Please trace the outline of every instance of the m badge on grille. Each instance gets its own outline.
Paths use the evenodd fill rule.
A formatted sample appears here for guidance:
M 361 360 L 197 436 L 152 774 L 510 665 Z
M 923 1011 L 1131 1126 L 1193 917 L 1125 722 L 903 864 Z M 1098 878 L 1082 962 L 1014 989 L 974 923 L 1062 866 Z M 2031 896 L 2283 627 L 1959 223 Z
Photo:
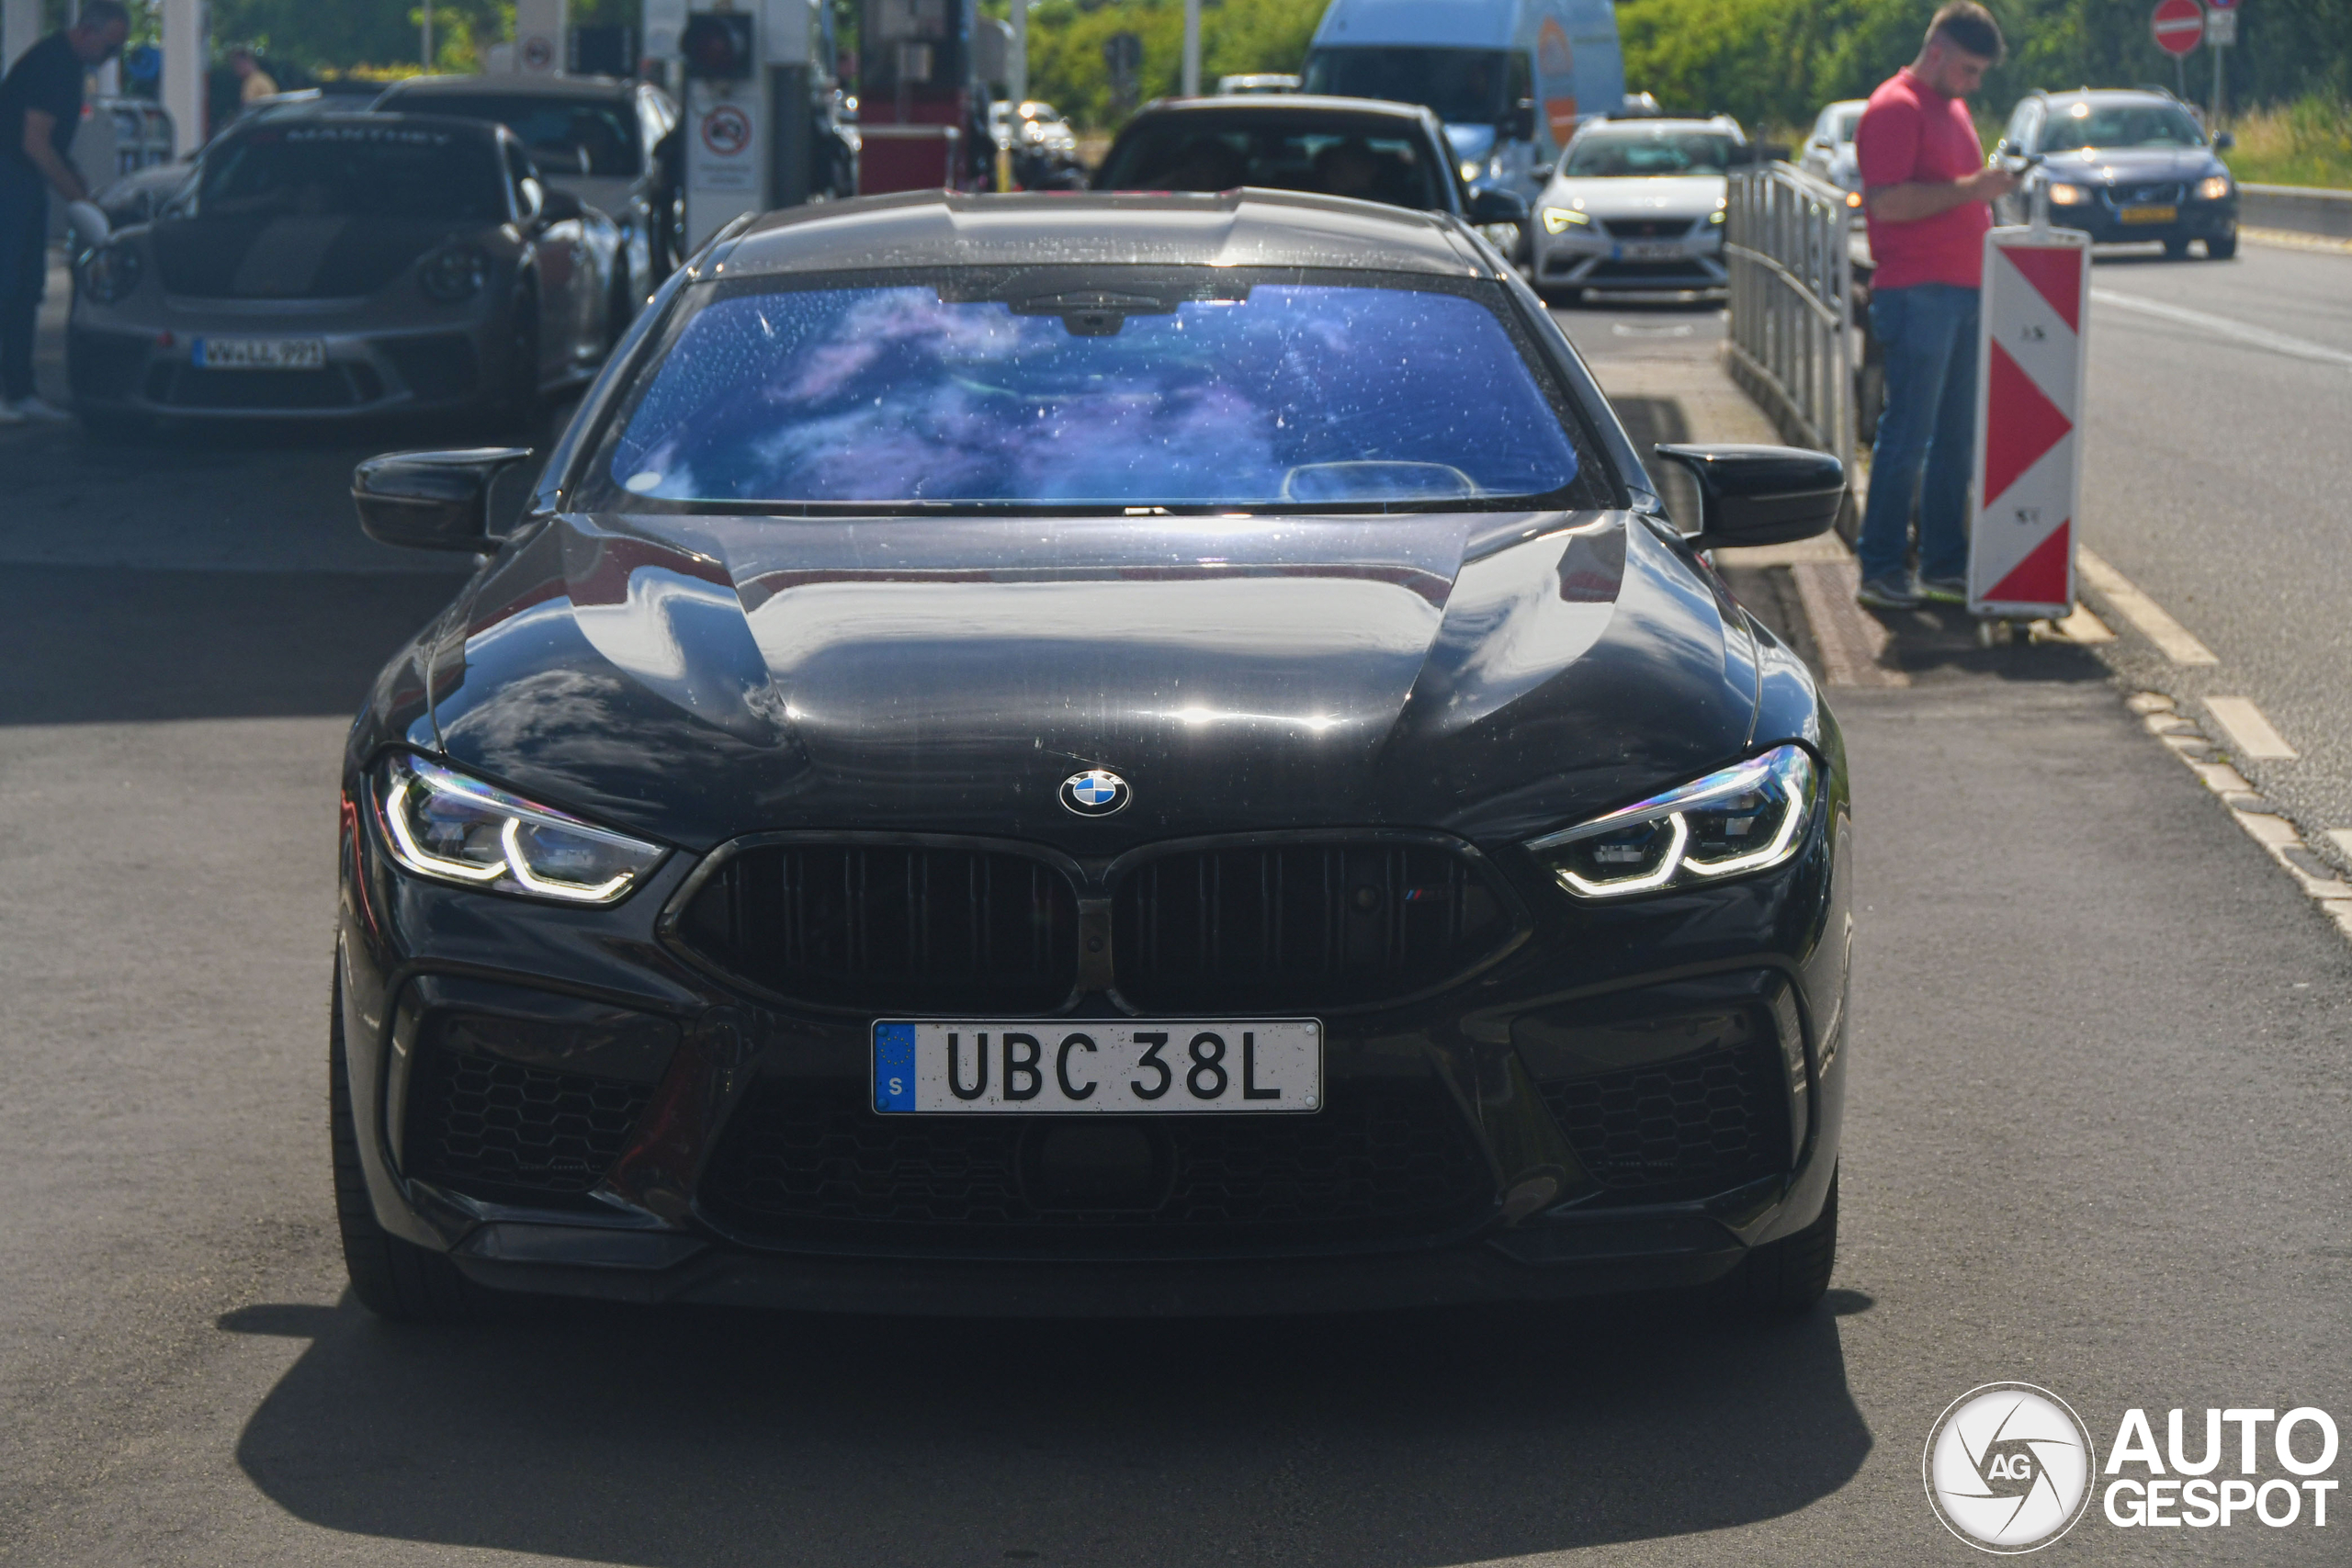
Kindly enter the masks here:
M 1127 805 L 1132 795 L 1126 781 L 1107 770 L 1092 769 L 1072 775 L 1060 784 L 1059 796 L 1063 805 L 1076 814 L 1091 817 L 1103 817 L 1116 813 Z

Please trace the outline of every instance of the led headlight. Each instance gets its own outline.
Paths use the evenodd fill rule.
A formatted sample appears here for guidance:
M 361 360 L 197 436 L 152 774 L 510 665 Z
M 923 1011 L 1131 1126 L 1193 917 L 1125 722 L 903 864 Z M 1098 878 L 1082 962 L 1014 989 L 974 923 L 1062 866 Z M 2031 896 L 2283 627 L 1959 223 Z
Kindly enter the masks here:
M 456 303 L 478 294 L 487 282 L 491 263 L 487 254 L 470 245 L 452 244 L 434 253 L 421 265 L 418 275 L 419 286 L 427 297 L 440 302 Z
M 1796 853 L 1818 793 L 1818 771 L 1809 752 L 1789 744 L 1614 813 L 1531 841 L 1526 846 L 1570 895 L 1598 899 L 1702 885 L 1782 864 Z
M 2196 187 L 2196 197 L 2204 200 L 2218 200 L 2225 198 L 2231 194 L 2232 186 L 2228 175 L 2212 175 L 2201 180 Z
M 102 245 L 89 254 L 82 263 L 81 282 L 84 292 L 97 304 L 111 305 L 128 298 L 140 283 L 143 265 L 138 247 L 127 242 Z
M 2087 204 L 2092 198 L 2090 191 L 2085 187 L 2068 184 L 2052 182 L 2049 187 L 2049 198 L 2052 206 L 2065 207 Z
M 585 823 L 552 809 L 529 803 L 440 764 L 406 753 L 395 753 L 382 763 L 376 775 L 377 807 L 393 857 L 404 869 L 431 879 L 570 903 L 609 905 L 626 897 L 659 863 L 666 852 L 661 847 Z
M 1555 207 L 1546 207 L 1542 209 L 1542 220 L 1546 232 L 1557 235 L 1572 226 L 1589 226 L 1590 220 L 1585 213 Z

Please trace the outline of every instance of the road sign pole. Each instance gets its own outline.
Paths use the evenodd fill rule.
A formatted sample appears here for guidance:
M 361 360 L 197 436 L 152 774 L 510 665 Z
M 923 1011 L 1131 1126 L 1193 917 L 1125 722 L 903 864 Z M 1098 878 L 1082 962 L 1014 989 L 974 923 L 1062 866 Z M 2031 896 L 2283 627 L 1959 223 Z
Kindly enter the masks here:
M 1181 92 L 1186 97 L 1199 96 L 1201 88 L 1201 0 L 1184 0 Z

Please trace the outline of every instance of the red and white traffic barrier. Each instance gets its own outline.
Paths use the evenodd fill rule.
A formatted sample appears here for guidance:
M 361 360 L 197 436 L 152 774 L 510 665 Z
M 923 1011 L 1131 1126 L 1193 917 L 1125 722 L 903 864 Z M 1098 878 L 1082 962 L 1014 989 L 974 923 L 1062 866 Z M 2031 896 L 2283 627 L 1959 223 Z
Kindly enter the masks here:
M 2075 607 L 2074 549 L 2080 484 L 2079 410 L 2086 377 L 2090 240 L 2081 231 L 2038 226 L 1996 228 L 1986 234 L 1980 328 L 1968 605 L 1977 615 L 2003 619 L 2064 618 Z

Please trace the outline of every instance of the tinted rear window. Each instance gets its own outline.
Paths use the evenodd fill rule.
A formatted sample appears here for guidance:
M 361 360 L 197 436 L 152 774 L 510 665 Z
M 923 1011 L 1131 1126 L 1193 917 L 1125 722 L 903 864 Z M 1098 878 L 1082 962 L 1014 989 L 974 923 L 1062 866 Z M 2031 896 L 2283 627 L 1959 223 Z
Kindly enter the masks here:
M 403 127 L 317 125 L 290 121 L 256 129 L 206 154 L 197 209 L 203 217 L 372 217 L 498 223 L 508 216 L 498 163 L 487 135 Z
M 1427 288 L 1222 277 L 1168 294 L 1099 274 L 1085 287 L 983 297 L 950 283 L 713 291 L 668 333 L 667 348 L 606 445 L 589 506 L 716 503 L 1228 507 L 1244 508 L 1481 505 L 1540 497 L 1556 505 L 1607 505 L 1611 487 L 1581 453 L 1570 415 L 1496 299 Z
M 570 99 L 535 95 L 419 94 L 404 98 L 395 94 L 387 106 L 409 112 L 504 123 L 534 153 L 544 174 L 559 179 L 569 174 L 601 177 L 634 177 L 641 169 L 635 107 L 627 100 L 601 97 Z
M 1245 186 L 1336 195 L 1419 209 L 1449 210 L 1450 172 L 1436 166 L 1419 137 L 1400 133 L 1394 125 L 1295 114 L 1252 118 L 1190 113 L 1146 118 L 1118 141 L 1095 181 L 1095 188 L 1108 190 L 1221 191 Z

